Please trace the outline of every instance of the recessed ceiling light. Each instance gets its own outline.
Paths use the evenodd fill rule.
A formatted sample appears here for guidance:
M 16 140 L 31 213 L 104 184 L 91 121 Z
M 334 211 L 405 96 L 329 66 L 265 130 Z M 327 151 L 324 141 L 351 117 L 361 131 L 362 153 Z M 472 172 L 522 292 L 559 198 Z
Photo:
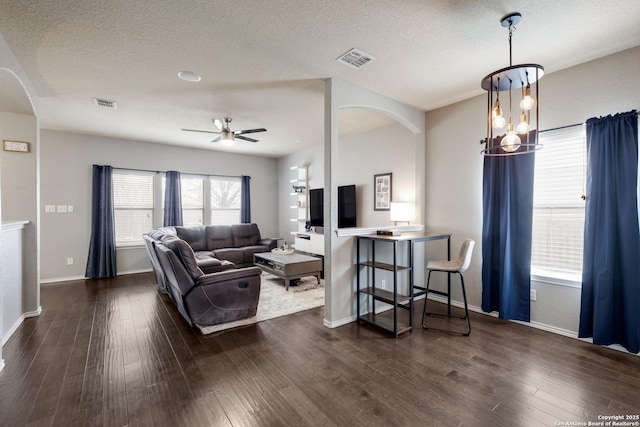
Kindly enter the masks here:
M 178 74 L 179 78 L 186 81 L 191 82 L 198 82 L 201 80 L 201 76 L 198 74 L 194 72 L 190 71 L 180 71 Z

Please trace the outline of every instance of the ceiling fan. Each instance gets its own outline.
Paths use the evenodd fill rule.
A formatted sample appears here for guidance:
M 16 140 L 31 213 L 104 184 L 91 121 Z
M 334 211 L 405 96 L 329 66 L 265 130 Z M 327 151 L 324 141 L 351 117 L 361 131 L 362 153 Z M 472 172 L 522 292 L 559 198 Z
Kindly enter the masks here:
M 244 136 L 244 134 L 262 132 L 266 132 L 265 128 L 248 129 L 236 131 L 232 131 L 229 126 L 232 120 L 230 117 L 223 118 L 224 124 L 218 119 L 212 119 L 213 122 L 219 130 L 218 132 L 214 131 L 191 129 L 181 129 L 185 131 L 217 134 L 221 135 L 213 140 L 211 142 L 219 142 L 225 145 L 233 145 L 236 138 L 255 143 L 259 141 L 258 140 Z

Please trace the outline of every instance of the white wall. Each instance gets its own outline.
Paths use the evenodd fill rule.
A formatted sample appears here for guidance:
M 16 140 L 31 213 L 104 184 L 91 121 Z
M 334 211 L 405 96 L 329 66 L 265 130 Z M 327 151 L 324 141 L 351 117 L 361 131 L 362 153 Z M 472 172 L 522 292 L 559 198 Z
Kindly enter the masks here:
M 299 231 L 298 224 L 289 220 L 292 218 L 291 206 L 294 201 L 291 195 L 293 189 L 290 180 L 295 177 L 290 167 L 308 165 L 308 177 L 310 189 L 323 188 L 324 182 L 324 169 L 323 146 L 318 145 L 313 147 L 305 149 L 291 155 L 280 158 L 278 162 L 278 184 L 279 228 L 279 232 L 278 236 L 285 240 L 289 243 L 293 243 L 293 237 L 292 233 Z
M 414 135 L 405 127 L 397 122 L 358 134 L 345 136 L 340 139 L 337 186 L 355 184 L 357 192 L 357 221 L 359 227 L 390 226 L 389 211 L 373 211 L 373 178 L 375 174 L 393 172 L 393 201 L 414 202 L 416 190 L 416 163 L 413 155 L 415 148 Z M 292 189 L 290 180 L 293 176 L 290 166 L 309 165 L 309 188 L 324 188 L 324 169 L 323 146 L 318 145 L 281 158 L 278 165 L 280 205 L 280 235 L 284 237 L 297 230 L 295 224 L 288 220 L 291 216 L 290 210 Z
M 359 227 L 379 227 L 392 225 L 389 216 L 389 211 L 374 211 L 374 174 L 392 173 L 392 202 L 409 202 L 414 203 L 416 195 L 416 167 L 414 155 L 415 149 L 414 135 L 404 126 L 399 123 L 394 123 L 373 130 L 355 135 L 350 135 L 340 138 L 338 150 L 338 175 L 336 179 L 337 186 L 355 184 L 357 189 L 357 197 L 358 211 L 357 219 Z
M 482 161 L 480 140 L 486 136 L 485 116 L 486 112 L 486 96 L 480 96 L 426 113 L 426 219 L 429 227 L 453 232 L 452 246 L 455 253 L 466 236 L 478 241 L 471 266 L 465 274 L 469 303 L 479 308 L 481 301 Z M 584 122 L 590 117 L 607 115 L 640 108 L 640 46 L 632 49 L 571 68 L 546 75 L 540 82 L 540 128 L 544 129 Z M 537 290 L 537 301 L 531 303 L 531 321 L 568 334 L 577 333 L 579 320 L 580 289 L 540 282 L 532 282 L 532 288 Z M 444 285 L 443 280 L 438 280 L 440 288 Z M 461 300 L 459 291 L 455 298 Z
M 18 319 L 4 317 L 2 291 L 0 288 L 0 328 L 13 325 L 24 317 L 40 314 L 39 269 L 39 218 L 37 208 L 39 197 L 38 175 L 39 161 L 39 130 L 37 116 L 39 104 L 36 91 L 7 45 L 4 39 L 0 34 L 0 97 L 11 102 L 3 102 L 4 108 L 0 115 L 0 139 L 18 140 L 31 143 L 31 153 L 17 161 L 6 153 L 0 153 L 0 183 L 11 188 L 4 191 L 0 188 L 0 221 L 6 221 L 11 216 L 17 216 L 21 220 L 29 220 L 28 228 L 24 231 L 22 252 L 24 263 L 21 278 L 22 282 L 21 315 Z M 4 365 L 0 345 L 0 371 Z M 14 164 L 21 164 L 24 168 L 16 170 Z M 6 273 L 0 265 L 0 273 L 4 278 Z M 0 253 L 7 253 L 0 247 Z
M 360 153 L 357 159 L 347 164 L 341 162 L 341 147 L 344 142 L 338 135 L 338 117 L 340 108 L 372 108 L 392 117 L 408 130 L 409 139 L 413 142 L 413 149 L 405 154 L 414 161 L 415 179 L 413 189 L 418 190 L 424 187 L 424 113 L 420 110 L 336 79 L 327 79 L 325 89 L 325 139 L 324 154 L 325 182 L 323 187 L 332 189 L 324 192 L 325 246 L 325 281 L 327 285 L 325 304 L 325 325 L 335 327 L 354 320 L 356 315 L 354 253 L 354 237 L 338 237 L 333 233 L 337 228 L 337 210 L 333 208 L 337 200 L 337 187 L 349 169 L 361 170 L 368 174 L 368 162 L 374 162 L 377 157 L 376 153 L 369 151 Z M 416 223 L 423 223 L 424 213 L 421 208 L 423 203 L 422 192 L 416 191 L 415 195 L 416 207 Z M 394 138 L 389 138 L 386 143 L 393 149 Z M 373 175 L 364 179 L 373 179 Z
M 353 184 L 357 185 L 358 227 L 390 226 L 389 211 L 373 211 L 373 178 L 375 174 L 393 172 L 393 201 L 415 201 L 417 206 L 415 223 L 423 224 L 422 200 L 424 177 L 424 139 L 422 131 L 424 124 L 424 115 L 421 111 L 346 83 L 333 80 L 337 103 L 331 109 L 330 117 L 324 119 L 337 125 L 337 118 L 342 108 L 372 108 L 392 116 L 398 122 L 363 133 L 338 138 L 338 127 L 328 133 L 335 133 L 333 147 L 325 141 L 325 146 L 313 147 L 279 159 L 280 234 L 288 237 L 295 227 L 290 221 L 291 166 L 307 164 L 309 168 L 310 188 L 333 188 L 325 192 L 325 279 L 326 289 L 325 324 L 334 327 L 355 320 L 355 271 L 353 267 L 355 258 L 354 237 L 337 237 L 333 231 L 338 227 L 334 208 L 337 198 L 337 186 Z M 327 156 L 334 156 L 333 165 L 327 164 Z
M 251 175 L 251 193 L 252 221 L 257 223 L 264 238 L 278 236 L 278 228 L 277 185 L 277 159 L 263 157 L 240 155 L 196 149 L 47 130 L 42 130 L 42 145 L 42 198 L 41 208 L 42 228 L 41 232 L 42 248 L 41 276 L 43 281 L 53 281 L 68 278 L 84 277 L 90 237 L 92 164 L 106 164 L 115 167 L 151 170 L 177 170 L 183 173 L 213 174 L 234 176 Z M 118 249 L 118 274 L 146 270 L 151 268 L 145 249 L 141 247 Z M 44 205 L 74 205 L 74 213 L 56 214 L 44 213 Z M 65 265 L 68 257 L 74 258 L 74 265 Z

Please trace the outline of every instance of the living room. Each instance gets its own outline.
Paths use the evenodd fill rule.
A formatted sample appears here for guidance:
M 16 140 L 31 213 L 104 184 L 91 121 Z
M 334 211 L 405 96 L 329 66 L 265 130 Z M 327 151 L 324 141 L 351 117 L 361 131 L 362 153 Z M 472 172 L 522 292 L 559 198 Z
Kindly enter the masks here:
M 321 118 L 311 132 L 318 143 L 284 155 L 254 155 L 245 147 L 241 153 L 171 145 L 135 139 L 40 127 L 33 111 L 3 111 L 0 118 L 3 139 L 31 142 L 31 152 L 27 155 L 2 152 L 2 220 L 27 219 L 38 228 L 25 230 L 25 282 L 23 314 L 36 315 L 47 301 L 40 301 L 40 285 L 83 277 L 90 236 L 91 164 L 106 164 L 122 168 L 210 174 L 251 176 L 252 221 L 258 223 L 263 236 L 280 237 L 291 242 L 290 201 L 290 166 L 308 164 L 311 188 L 336 188 L 340 185 L 354 184 L 358 187 L 360 227 L 391 226 L 387 211 L 373 211 L 373 175 L 380 173 L 393 173 L 394 200 L 414 202 L 417 211 L 413 223 L 452 233 L 452 247 L 457 249 L 467 236 L 481 243 L 483 159 L 479 142 L 485 133 L 486 97 L 474 89 L 469 95 L 427 111 L 410 106 L 338 78 L 316 79 L 307 87 L 320 96 L 310 108 Z M 584 122 L 590 118 L 636 109 L 640 104 L 640 46 L 636 43 L 604 55 L 580 53 L 586 60 L 570 66 L 559 65 L 541 81 L 540 126 L 542 130 Z M 323 314 L 324 325 L 333 328 L 355 321 L 353 253 L 352 237 L 335 235 L 336 218 L 331 217 L 325 240 L 327 266 L 327 305 Z M 580 284 L 557 284 L 540 278 L 531 282 L 538 298 L 531 302 L 531 325 L 563 335 L 577 337 L 580 307 Z M 356 107 L 375 109 L 383 125 L 357 134 L 346 133 L 340 120 Z M 11 45 L 3 40 L 0 66 L 21 79 L 36 111 L 39 97 L 45 96 L 34 89 L 27 74 L 11 52 Z M 118 271 L 123 274 L 151 271 L 144 247 L 118 249 Z M 481 311 L 482 256 L 477 250 L 465 277 L 471 310 Z M 44 211 L 44 205 L 74 206 L 73 212 L 51 214 Z M 442 247 L 436 245 L 425 254 L 434 258 L 442 256 Z M 505 44 L 496 46 L 498 63 L 504 62 Z M 379 146 L 365 154 L 365 141 L 372 141 Z M 528 15 L 515 39 L 524 38 Z M 478 83 L 487 67 L 477 66 Z M 329 210 L 337 202 L 336 195 L 329 198 Z M 445 287 L 444 279 L 436 282 L 436 287 Z M 460 294 L 454 292 L 454 301 L 461 302 Z M 504 34 L 498 33 L 497 42 L 503 42 Z M 637 41 L 637 31 L 627 38 Z M 537 60 L 534 51 L 526 55 Z M 393 146 L 381 143 L 393 139 Z

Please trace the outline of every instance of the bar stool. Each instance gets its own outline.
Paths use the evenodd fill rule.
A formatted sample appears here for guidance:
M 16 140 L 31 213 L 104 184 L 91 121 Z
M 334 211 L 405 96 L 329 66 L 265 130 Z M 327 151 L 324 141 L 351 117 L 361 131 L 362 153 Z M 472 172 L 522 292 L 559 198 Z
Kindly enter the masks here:
M 451 330 L 434 328 L 428 327 L 425 322 L 425 317 L 430 315 L 439 316 L 452 317 L 450 313 L 450 289 L 446 292 L 429 290 L 429 284 L 432 271 L 437 271 L 449 273 L 456 273 L 460 275 L 461 284 L 464 302 L 465 316 L 458 319 L 466 319 L 468 328 L 466 333 L 458 332 L 465 336 L 469 336 L 471 329 L 464 280 L 462 273 L 467 270 L 470 264 L 473 249 L 475 242 L 471 239 L 465 239 L 461 247 L 459 255 L 457 259 L 450 261 L 428 261 L 426 268 L 429 271 L 425 294 L 425 300 L 422 321 L 422 325 L 424 329 L 430 329 L 451 332 L 456 332 Z M 429 292 L 435 293 L 441 295 L 447 296 L 449 301 L 448 314 L 431 313 L 427 311 L 427 299 Z

